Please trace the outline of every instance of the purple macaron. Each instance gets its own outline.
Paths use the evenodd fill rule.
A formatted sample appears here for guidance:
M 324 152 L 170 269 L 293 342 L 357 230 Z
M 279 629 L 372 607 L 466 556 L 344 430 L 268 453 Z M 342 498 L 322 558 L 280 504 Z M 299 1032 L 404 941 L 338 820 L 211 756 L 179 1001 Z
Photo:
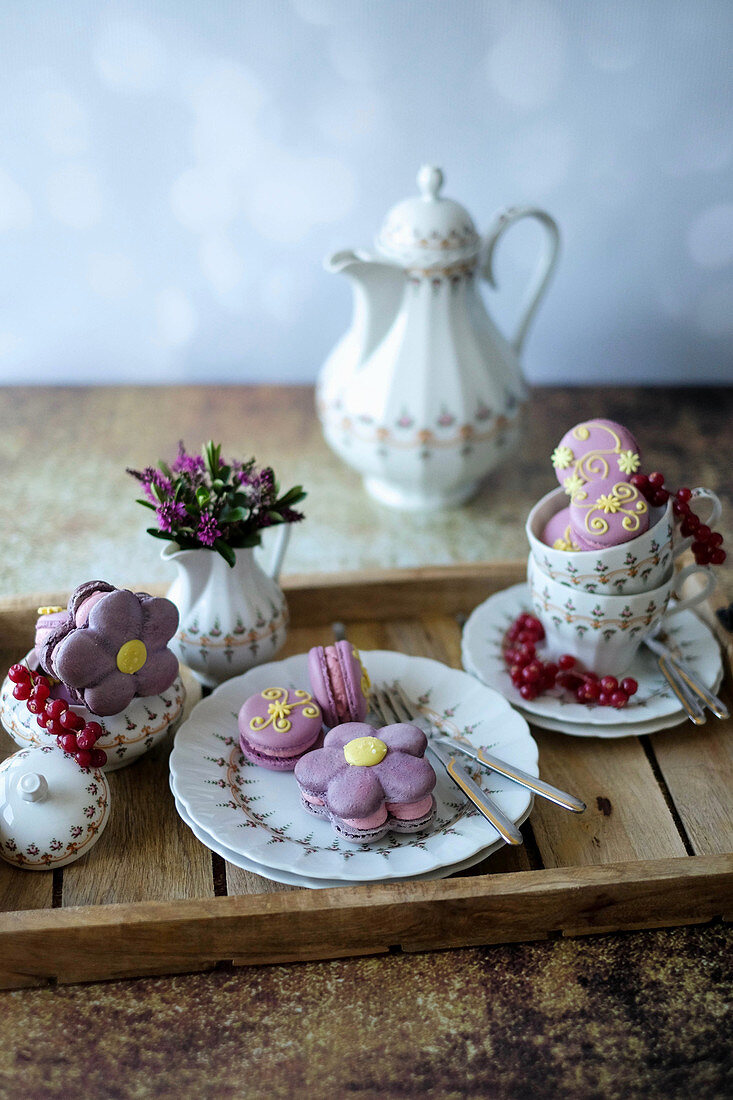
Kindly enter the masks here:
M 552 461 L 558 481 L 570 496 L 585 482 L 613 477 L 618 481 L 628 481 L 639 470 L 641 463 L 638 445 L 632 433 L 622 425 L 610 420 L 597 418 L 581 422 L 565 433 L 552 455 Z
M 318 742 L 322 729 L 322 712 L 310 693 L 304 690 L 270 687 L 247 699 L 239 710 L 238 725 L 242 753 L 251 762 L 271 770 L 292 771 L 300 758 Z
M 427 741 L 424 733 L 413 724 L 395 724 L 377 729 L 365 723 L 356 722 L 338 725 L 326 735 L 323 746 L 304 756 L 295 766 L 295 777 L 299 787 L 304 808 L 316 816 L 327 818 L 338 835 L 351 842 L 364 843 L 378 840 L 389 831 L 411 833 L 427 828 L 436 816 L 436 804 L 432 792 L 436 782 L 435 771 L 424 757 Z
M 601 550 L 622 544 L 646 532 L 650 522 L 649 504 L 637 487 L 616 477 L 606 479 L 589 481 L 573 495 L 569 508 L 571 532 L 575 540 L 584 548 Z
M 322 709 L 324 722 L 330 728 L 344 722 L 362 722 L 367 715 L 370 684 L 368 675 L 354 646 L 346 640 L 340 640 L 332 646 L 315 646 L 308 653 L 308 670 L 314 697 Z

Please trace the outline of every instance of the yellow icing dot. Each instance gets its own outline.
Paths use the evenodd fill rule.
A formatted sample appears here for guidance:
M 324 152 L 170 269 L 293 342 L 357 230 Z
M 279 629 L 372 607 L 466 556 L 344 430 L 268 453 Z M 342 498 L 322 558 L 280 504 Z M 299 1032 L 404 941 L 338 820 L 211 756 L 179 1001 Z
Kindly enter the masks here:
M 387 746 L 381 739 L 371 736 L 364 736 L 352 740 L 344 746 L 344 754 L 347 764 L 361 766 L 372 766 L 378 764 L 385 756 L 388 750 Z
M 117 666 L 120 671 L 127 674 L 134 674 L 142 668 L 147 659 L 147 651 L 144 643 L 140 640 L 136 639 L 132 639 L 122 645 L 117 654 L 116 661 Z
M 37 615 L 42 616 L 59 613 L 65 610 L 62 606 L 46 606 L 44 607 L 39 607 L 37 610 Z

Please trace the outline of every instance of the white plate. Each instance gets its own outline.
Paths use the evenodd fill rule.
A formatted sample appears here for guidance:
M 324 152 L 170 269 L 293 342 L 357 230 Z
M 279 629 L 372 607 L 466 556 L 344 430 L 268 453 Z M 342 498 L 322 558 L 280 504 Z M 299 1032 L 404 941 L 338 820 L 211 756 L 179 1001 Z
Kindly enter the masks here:
M 566 695 L 546 693 L 531 701 L 524 700 L 512 684 L 503 659 L 502 644 L 507 628 L 522 611 L 532 611 L 527 584 L 518 584 L 493 595 L 474 610 L 463 628 L 462 655 L 464 667 L 488 686 L 500 692 L 536 724 L 543 726 L 548 719 L 552 724 L 544 727 L 579 736 L 617 737 L 637 734 L 639 725 L 645 726 L 644 733 L 650 733 L 682 721 L 686 717 L 677 699 L 659 669 L 655 655 L 642 645 L 630 673 L 638 682 L 638 690 L 625 708 L 593 707 L 578 703 Z M 690 611 L 684 611 L 669 620 L 665 627 L 671 648 L 679 652 L 708 689 L 716 690 L 722 671 L 722 662 L 717 642 L 708 627 Z
M 269 686 L 300 687 L 308 684 L 306 654 L 259 666 L 221 685 L 213 694 L 199 703 L 177 734 L 171 757 L 171 787 L 190 819 L 215 841 L 267 868 L 283 870 L 310 878 L 359 882 L 376 882 L 416 876 L 456 865 L 481 853 L 482 858 L 504 843 L 497 833 L 461 794 L 439 764 L 436 768 L 437 817 L 428 829 L 418 834 L 390 834 L 370 845 L 352 845 L 337 836 L 327 821 L 313 816 L 303 809 L 293 773 L 268 771 L 244 760 L 238 745 L 237 712 L 245 699 Z M 361 652 L 372 683 L 401 684 L 408 696 L 449 734 L 486 748 L 536 776 L 538 772 L 538 751 L 525 719 L 510 707 L 503 697 L 461 671 L 451 669 L 434 660 L 385 651 Z M 482 773 L 481 780 L 509 818 L 519 824 L 528 816 L 532 803 L 530 792 L 493 773 Z
M 310 878 L 252 862 L 242 855 L 227 848 L 208 835 L 201 827 L 191 820 L 181 802 L 175 798 L 176 809 L 184 823 L 190 828 L 194 835 L 203 845 L 219 855 L 228 862 L 242 869 L 283 884 L 312 889 L 364 885 L 368 884 L 354 881 L 350 881 Z M 481 851 L 473 856 L 457 864 L 437 869 L 431 873 L 407 877 L 398 881 L 426 881 L 446 877 L 470 868 L 487 857 L 488 853 Z

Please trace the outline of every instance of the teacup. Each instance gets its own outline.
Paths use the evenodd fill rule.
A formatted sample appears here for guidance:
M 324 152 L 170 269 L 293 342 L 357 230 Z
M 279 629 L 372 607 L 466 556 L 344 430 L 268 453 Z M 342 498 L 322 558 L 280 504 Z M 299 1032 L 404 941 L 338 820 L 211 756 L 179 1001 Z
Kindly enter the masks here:
M 662 584 L 651 590 L 633 594 L 590 593 L 580 589 L 571 590 L 568 585 L 545 575 L 531 552 L 528 561 L 528 580 L 533 608 L 544 627 L 549 657 L 556 658 L 563 654 L 570 654 L 580 661 L 587 671 L 616 676 L 626 673 L 632 665 L 637 651 L 644 639 L 655 631 L 663 618 L 672 616 L 705 600 L 711 585 L 667 608 L 675 587 L 679 583 L 678 576 L 672 575 Z M 708 570 L 694 565 L 682 571 L 686 576 L 695 571 L 703 571 L 715 583 Z
M 634 595 L 656 589 L 670 579 L 674 560 L 691 545 L 693 539 L 675 539 L 671 498 L 663 508 L 651 508 L 651 525 L 646 532 L 622 544 L 600 550 L 574 551 L 557 550 L 544 544 L 540 538 L 548 521 L 568 503 L 568 497 L 563 489 L 556 489 L 545 496 L 532 508 L 527 519 L 526 530 L 532 554 L 540 570 L 549 578 L 580 591 L 595 594 Z M 693 491 L 693 500 L 705 499 L 711 501 L 711 513 L 706 522 L 711 525 L 720 517 L 721 507 L 718 497 L 709 490 L 698 488 Z M 713 588 L 711 582 L 705 592 Z

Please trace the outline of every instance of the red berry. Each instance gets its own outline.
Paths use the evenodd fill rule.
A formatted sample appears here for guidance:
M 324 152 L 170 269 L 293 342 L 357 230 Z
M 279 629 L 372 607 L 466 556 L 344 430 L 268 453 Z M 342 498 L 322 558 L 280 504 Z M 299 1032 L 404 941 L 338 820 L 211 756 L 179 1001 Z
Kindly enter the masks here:
M 532 701 L 537 697 L 538 691 L 534 684 L 523 683 L 519 690 L 521 697 L 527 701 Z
M 47 704 L 46 709 L 47 713 L 54 719 L 59 719 L 64 712 L 68 710 L 68 703 L 64 700 L 56 698 L 52 700 Z
M 709 550 L 709 560 L 710 564 L 718 566 L 723 564 L 725 561 L 727 556 L 725 551 L 718 547 Z
M 649 484 L 656 489 L 661 489 L 664 485 L 665 479 L 664 474 L 658 471 L 651 472 L 648 477 Z
M 107 755 L 105 751 L 101 749 L 93 749 L 91 753 L 92 760 L 91 761 L 91 766 L 95 768 L 102 768 L 107 762 Z
M 42 714 L 45 710 L 45 701 L 35 698 L 31 695 L 26 701 L 26 705 L 29 712 L 35 715 Z
M 604 676 L 600 681 L 601 692 L 604 692 L 610 695 L 613 692 L 618 689 L 618 681 L 616 677 L 612 676 Z
M 686 503 L 691 499 L 692 495 L 692 490 L 687 487 L 680 487 L 676 492 L 676 498 L 680 501 Z
M 576 699 L 580 703 L 584 703 L 588 701 L 586 694 L 586 686 L 584 682 L 583 684 L 577 688 L 575 693 Z
M 696 561 L 700 565 L 706 565 L 711 563 L 712 555 L 715 551 L 710 549 L 705 543 L 697 541 L 692 543 L 691 549 Z
M 611 706 L 611 694 L 601 690 L 597 701 L 599 706 Z
M 75 735 L 68 733 L 63 733 L 58 738 L 58 742 L 63 749 L 70 754 L 74 754 L 77 750 L 77 741 Z
M 682 522 L 680 530 L 683 537 L 692 536 L 700 525 L 700 519 L 691 511 Z
M 12 693 L 15 698 L 20 701 L 29 699 L 32 689 L 30 680 L 26 681 L 22 681 L 16 682 Z
M 29 670 L 25 665 L 19 664 L 13 664 L 8 671 L 8 678 L 15 684 L 30 682 L 30 674 Z
M 30 674 L 35 686 L 43 686 L 47 687 L 50 691 L 51 686 L 51 682 L 46 676 L 36 672 L 36 673 Z
M 75 731 L 83 728 L 85 724 L 84 719 L 69 708 L 60 716 L 59 720 L 62 726 L 67 730 Z
M 93 749 L 97 739 L 94 735 L 89 733 L 85 727 L 76 736 L 76 743 L 80 749 Z
M 567 690 L 574 692 L 583 682 L 582 678 L 573 672 L 561 671 L 556 678 L 556 683 Z
M 698 542 L 707 544 L 712 534 L 711 528 L 707 525 L 701 523 L 696 530 L 696 539 Z
M 638 691 L 638 683 L 633 677 L 626 677 L 621 682 L 620 686 L 627 696 L 632 696 Z
M 667 504 L 670 494 L 666 489 L 657 489 L 651 496 L 650 502 L 655 507 L 660 507 Z
M 84 727 L 84 732 L 88 735 L 93 737 L 95 741 L 104 735 L 104 729 L 98 722 L 90 721 Z
M 635 473 L 630 479 L 630 483 L 632 484 L 642 492 L 649 486 L 649 477 L 642 473 Z
M 53 736 L 59 736 L 64 734 L 64 728 L 57 719 L 51 718 L 50 719 L 46 713 L 46 731 Z
M 82 768 L 87 768 L 91 765 L 92 759 L 92 753 L 88 750 L 79 750 L 73 754 L 77 762 Z
M 544 667 L 545 677 L 554 684 L 557 674 L 559 670 L 559 666 L 554 662 L 547 662 Z
M 724 540 L 723 536 L 720 532 L 712 531 L 707 541 L 708 546 L 715 548 L 719 547 L 723 544 Z
M 680 517 L 687 516 L 690 512 L 689 506 L 686 502 L 680 501 L 675 499 L 673 503 L 673 512 L 675 516 Z
M 517 663 L 525 665 L 534 659 L 536 651 L 535 645 L 532 643 L 524 643 L 518 647 L 517 654 Z
M 44 709 L 44 711 L 37 715 L 36 720 L 38 725 L 42 728 L 46 728 L 47 724 L 49 720 Z
M 565 671 L 574 668 L 576 661 L 575 657 L 569 654 L 564 654 L 559 657 L 558 662 L 559 668 Z
M 610 702 L 613 707 L 617 709 L 620 709 L 626 706 L 628 699 L 626 694 L 623 690 L 619 689 L 611 693 Z
M 586 679 L 584 686 L 585 699 L 590 702 L 595 701 L 599 698 L 601 690 L 598 680 Z
M 543 673 L 543 667 L 540 662 L 534 660 L 525 666 L 522 672 L 522 678 L 524 682 L 536 684 L 542 679 Z

